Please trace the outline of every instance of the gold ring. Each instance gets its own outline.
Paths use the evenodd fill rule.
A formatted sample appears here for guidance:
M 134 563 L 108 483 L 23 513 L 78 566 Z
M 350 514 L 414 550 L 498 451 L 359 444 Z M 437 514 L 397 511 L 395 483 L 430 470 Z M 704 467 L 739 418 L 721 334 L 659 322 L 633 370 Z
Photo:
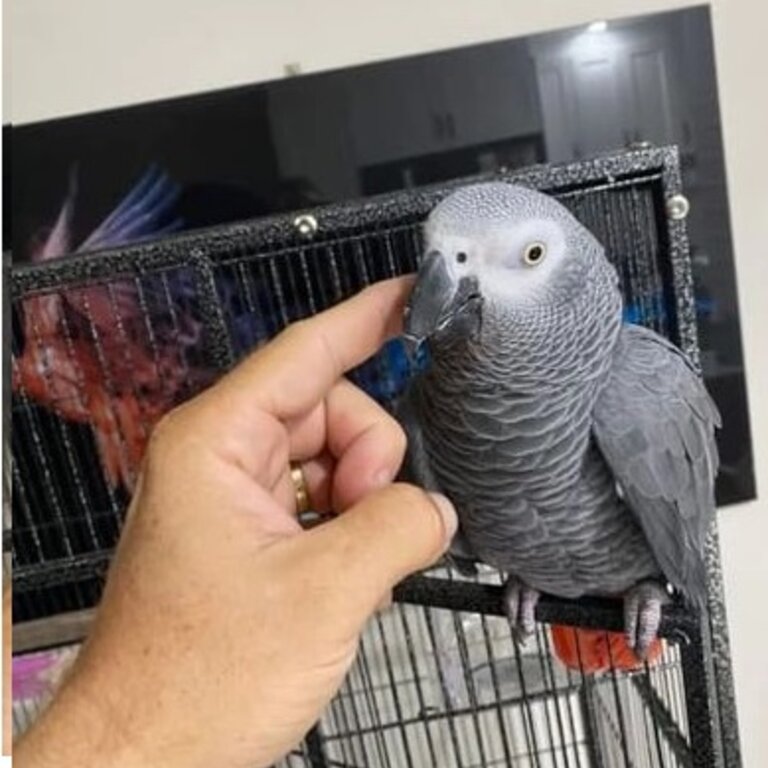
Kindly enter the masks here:
M 291 477 L 294 487 L 296 500 L 297 514 L 302 515 L 306 514 L 311 508 L 308 489 L 305 476 L 300 464 L 292 462 L 290 466 Z

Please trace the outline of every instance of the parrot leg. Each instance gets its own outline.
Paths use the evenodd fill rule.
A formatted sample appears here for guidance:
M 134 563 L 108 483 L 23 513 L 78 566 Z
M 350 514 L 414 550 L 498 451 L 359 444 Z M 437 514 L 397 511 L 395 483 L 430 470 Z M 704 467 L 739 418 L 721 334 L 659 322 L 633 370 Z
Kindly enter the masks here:
M 631 589 L 624 597 L 624 621 L 628 645 L 639 659 L 644 660 L 651 645 L 656 639 L 661 620 L 661 613 L 663 605 L 669 602 L 669 595 L 661 584 L 651 581 L 643 581 Z
M 511 576 L 507 580 L 504 587 L 504 603 L 507 616 L 512 626 L 513 634 L 517 642 L 524 642 L 535 633 L 535 608 L 541 593 L 531 588 L 515 577 Z

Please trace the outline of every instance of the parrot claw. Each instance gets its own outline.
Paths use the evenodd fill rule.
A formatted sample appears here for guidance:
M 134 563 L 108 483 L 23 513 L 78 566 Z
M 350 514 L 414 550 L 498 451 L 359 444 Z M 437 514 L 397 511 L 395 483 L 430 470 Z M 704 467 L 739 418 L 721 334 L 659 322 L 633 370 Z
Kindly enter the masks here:
M 651 581 L 645 581 L 639 583 L 626 594 L 624 600 L 624 614 L 625 630 L 628 644 L 638 658 L 642 661 L 646 659 L 649 650 L 656 639 L 661 621 L 661 612 L 663 605 L 669 602 L 669 596 L 666 590 L 658 583 Z
M 511 625 L 513 636 L 516 642 L 522 644 L 535 633 L 535 610 L 540 594 L 539 592 L 529 587 L 515 577 L 508 577 L 504 589 L 504 601 L 506 613 Z

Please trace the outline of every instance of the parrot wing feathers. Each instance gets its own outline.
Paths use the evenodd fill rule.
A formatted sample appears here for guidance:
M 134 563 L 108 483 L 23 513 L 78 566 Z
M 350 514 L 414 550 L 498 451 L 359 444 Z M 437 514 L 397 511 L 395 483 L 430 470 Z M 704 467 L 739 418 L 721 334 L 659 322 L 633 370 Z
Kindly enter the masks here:
M 622 330 L 610 379 L 597 401 L 594 413 L 594 437 L 604 457 L 614 473 L 624 498 L 643 530 L 658 562 L 668 580 L 696 604 L 703 604 L 706 597 L 706 574 L 703 556 L 704 543 L 715 511 L 714 480 L 719 465 L 714 430 L 721 425 L 719 413 L 690 361 L 672 344 L 648 329 L 628 325 Z
M 152 166 L 110 213 L 78 248 L 78 253 L 110 248 L 130 243 L 149 236 L 158 237 L 178 229 L 181 222 L 171 217 L 172 210 L 179 197 L 179 189 L 166 174 Z M 92 286 L 70 292 L 68 297 L 70 304 L 101 330 L 112 329 L 118 321 L 128 323 L 140 316 L 137 281 L 127 279 L 113 282 L 106 286 Z M 151 283 L 144 281 L 142 285 L 145 293 L 150 289 Z
M 141 178 L 131 190 L 78 248 L 80 252 L 99 250 L 129 243 L 151 236 L 156 237 L 179 228 L 181 221 L 172 218 L 172 210 L 179 197 L 179 187 L 165 174 L 153 165 Z

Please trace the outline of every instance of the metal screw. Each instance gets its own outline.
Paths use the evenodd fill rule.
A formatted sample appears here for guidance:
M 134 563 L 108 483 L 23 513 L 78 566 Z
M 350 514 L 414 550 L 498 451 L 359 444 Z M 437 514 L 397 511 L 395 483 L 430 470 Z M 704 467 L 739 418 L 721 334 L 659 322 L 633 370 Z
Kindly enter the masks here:
M 318 221 L 312 214 L 303 214 L 295 217 L 293 224 L 302 237 L 309 238 L 313 236 L 318 231 Z
M 666 205 L 667 212 L 670 218 L 674 220 L 682 220 L 686 218 L 690 210 L 690 204 L 688 199 L 682 194 L 676 194 L 668 199 Z

